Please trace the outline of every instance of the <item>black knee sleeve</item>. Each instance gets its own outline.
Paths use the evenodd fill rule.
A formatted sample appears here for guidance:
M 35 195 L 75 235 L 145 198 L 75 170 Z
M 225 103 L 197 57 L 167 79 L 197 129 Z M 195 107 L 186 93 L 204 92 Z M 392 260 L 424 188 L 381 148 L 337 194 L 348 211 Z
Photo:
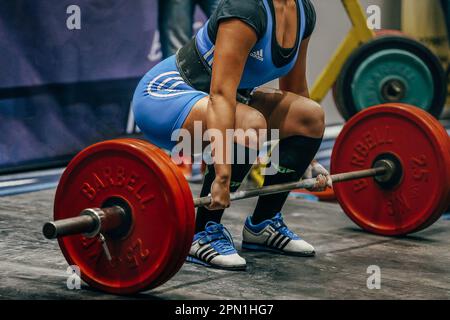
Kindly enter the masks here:
M 274 175 L 269 175 L 265 176 L 264 186 L 279 184 L 297 181 L 301 178 L 308 167 L 314 158 L 322 142 L 322 138 L 319 139 L 301 136 L 293 136 L 282 140 L 274 149 L 272 153 L 278 152 L 279 156 L 279 164 L 274 164 L 278 172 Z M 280 212 L 289 194 L 289 192 L 265 196 L 261 196 L 258 200 L 252 219 L 253 223 L 257 224 L 263 221 L 271 218 Z

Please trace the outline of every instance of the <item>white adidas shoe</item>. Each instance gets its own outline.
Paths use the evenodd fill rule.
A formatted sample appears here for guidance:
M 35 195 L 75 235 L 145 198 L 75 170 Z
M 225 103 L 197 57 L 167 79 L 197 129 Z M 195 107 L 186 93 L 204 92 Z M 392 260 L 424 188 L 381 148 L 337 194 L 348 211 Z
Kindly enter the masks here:
M 246 270 L 246 260 L 237 254 L 231 235 L 223 225 L 212 222 L 208 222 L 204 231 L 197 233 L 194 238 L 187 261 L 205 266 L 229 270 Z
M 281 213 L 278 213 L 274 218 L 264 221 L 257 225 L 253 225 L 251 221 L 251 217 L 248 217 L 245 224 L 243 232 L 243 239 L 242 248 L 246 250 L 257 251 L 264 251 L 280 253 L 290 255 L 308 257 L 315 255 L 314 247 L 302 239 L 297 235 L 288 229 L 288 227 L 284 224 Z

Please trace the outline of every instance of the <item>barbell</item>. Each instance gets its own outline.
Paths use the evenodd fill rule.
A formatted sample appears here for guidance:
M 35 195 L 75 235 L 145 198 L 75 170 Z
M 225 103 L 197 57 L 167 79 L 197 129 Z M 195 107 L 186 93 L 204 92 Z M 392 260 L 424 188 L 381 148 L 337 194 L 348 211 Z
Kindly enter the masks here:
M 211 197 L 193 199 L 189 186 L 182 173 L 164 152 L 149 143 L 134 139 L 117 139 L 96 144 L 80 152 L 69 164 L 62 176 L 56 192 L 54 206 L 54 221 L 46 223 L 43 228 L 44 237 L 57 240 L 68 263 L 79 267 L 82 279 L 93 287 L 110 293 L 129 294 L 154 288 L 166 282 L 176 274 L 186 259 L 193 239 L 195 218 L 194 208 L 210 204 Z M 331 177 L 337 198 L 345 213 L 364 230 L 380 235 L 397 236 L 419 231 L 434 223 L 448 206 L 450 197 L 450 140 L 445 130 L 438 121 L 421 109 L 401 104 L 389 104 L 370 108 L 358 114 L 345 125 L 334 146 L 331 162 Z M 240 191 L 230 194 L 231 201 L 311 187 L 318 182 L 315 178 L 296 182 Z
M 108 232 L 119 229 L 126 221 L 127 215 L 126 210 L 117 204 L 111 207 L 101 208 L 91 208 L 83 210 L 79 216 L 65 219 L 53 222 L 47 222 L 43 227 L 43 234 L 48 239 L 54 239 L 61 237 L 77 234 L 83 234 L 88 237 L 94 237 L 102 233 Z M 377 181 L 384 182 L 390 181 L 395 178 L 396 167 L 395 163 L 388 159 L 379 159 L 371 169 L 331 175 L 331 181 L 335 183 L 363 178 L 374 177 Z M 239 191 L 230 194 L 230 201 L 234 201 L 290 191 L 297 189 L 309 189 L 314 187 L 317 182 L 317 178 L 302 180 L 298 182 L 280 184 L 254 189 Z M 207 206 L 211 204 L 211 196 L 193 199 L 194 208 Z

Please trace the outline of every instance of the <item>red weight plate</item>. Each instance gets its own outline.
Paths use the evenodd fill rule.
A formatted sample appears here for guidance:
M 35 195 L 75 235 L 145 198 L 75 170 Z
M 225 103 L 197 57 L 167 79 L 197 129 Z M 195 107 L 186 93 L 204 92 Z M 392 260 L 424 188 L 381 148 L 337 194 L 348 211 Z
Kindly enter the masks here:
M 445 128 L 437 119 L 427 112 L 423 112 L 423 110 L 419 109 L 420 110 L 415 112 L 419 112 L 419 116 L 428 118 L 429 124 L 435 126 L 436 132 L 440 136 L 439 141 L 442 145 L 442 148 L 447 151 L 448 156 L 445 156 L 445 160 L 447 161 L 447 173 L 443 173 L 444 175 L 449 174 L 448 171 L 450 171 L 450 138 Z M 449 195 L 447 198 L 447 201 L 443 201 L 442 205 L 444 211 L 448 208 L 450 204 L 450 179 L 446 186 L 445 184 L 443 187 L 448 189 Z
M 178 214 L 185 209 L 184 197 L 178 185 L 173 183 L 167 177 L 172 174 L 153 152 L 149 152 L 140 146 L 130 143 L 126 140 L 115 140 L 100 143 L 90 147 L 83 151 L 72 160 L 62 176 L 55 196 L 54 213 L 55 220 L 77 216 L 84 208 L 101 207 L 108 200 L 113 198 L 125 200 L 131 209 L 133 223 L 127 236 L 122 239 L 114 239 L 107 237 L 107 245 L 114 260 L 108 261 L 98 238 L 87 239 L 82 236 L 72 236 L 59 239 L 60 248 L 69 264 L 80 267 L 82 279 L 91 286 L 107 292 L 122 294 L 134 293 L 150 288 L 159 281 L 167 265 L 171 262 L 173 251 L 177 244 L 176 233 L 179 228 Z
M 312 192 L 312 194 L 318 197 L 321 201 L 330 202 L 336 200 L 336 199 L 333 188 L 327 188 L 325 191 L 321 192 Z
M 177 217 L 178 223 L 173 226 L 177 228 L 174 233 L 175 236 L 174 241 L 174 246 L 172 249 L 172 257 L 166 266 L 156 282 L 152 283 L 151 287 L 145 288 L 148 289 L 156 288 L 170 279 L 178 272 L 179 268 L 178 267 L 180 259 L 179 254 L 182 253 L 185 246 L 187 236 L 186 235 L 190 225 L 187 220 L 187 213 L 181 209 Z M 165 166 L 167 170 L 166 172 L 167 176 L 166 177 L 170 182 L 172 184 L 180 184 L 177 180 L 185 181 L 184 176 L 180 174 L 172 174 L 171 167 L 172 163 L 166 155 L 164 151 L 153 145 L 142 140 L 132 139 L 126 139 L 127 142 L 131 144 L 136 145 L 157 157 L 160 165 Z M 194 227 L 194 222 L 191 222 L 192 230 Z M 183 263 L 185 260 L 186 256 L 184 256 Z
M 195 215 L 193 201 L 193 197 L 189 185 L 182 172 L 178 168 L 164 152 L 158 152 L 157 154 L 163 163 L 168 165 L 168 168 L 173 174 L 176 180 L 172 183 L 178 183 L 184 195 L 186 208 L 185 212 L 185 216 L 180 216 L 180 228 L 179 232 L 180 236 L 178 247 L 174 251 L 171 265 L 166 268 L 168 271 L 161 275 L 160 280 L 154 287 L 161 285 L 172 278 L 179 270 L 185 262 L 191 246 L 194 235 L 195 227 Z M 144 147 L 150 150 L 150 152 L 158 148 L 151 144 L 141 140 L 133 140 L 138 143 L 139 143 Z
M 185 196 L 185 211 L 186 215 L 185 217 L 184 234 L 184 238 L 180 242 L 180 248 L 173 255 L 173 262 L 175 262 L 174 268 L 171 270 L 165 278 L 161 278 L 161 282 L 157 285 L 161 285 L 172 278 L 181 268 L 184 264 L 189 253 L 192 243 L 194 237 L 195 225 L 195 213 L 192 194 L 188 184 L 184 184 L 179 187 L 184 191 L 182 191 Z M 183 175 L 183 179 L 185 179 Z
M 442 145 L 442 150 L 448 150 L 448 156 L 444 156 L 444 158 L 447 162 L 446 169 L 447 167 L 447 172 L 443 172 L 442 175 L 450 177 L 450 138 L 446 130 L 438 120 L 430 114 L 420 109 L 417 111 L 417 109 L 414 109 L 418 114 L 421 117 L 427 118 L 430 124 L 435 128 L 435 132 L 440 136 L 439 141 Z M 442 186 L 443 190 L 448 190 L 448 196 L 443 198 L 443 200 L 436 213 L 428 222 L 428 223 L 423 225 L 418 229 L 413 232 L 417 232 L 426 228 L 431 225 L 437 220 L 441 217 L 442 213 L 448 209 L 450 205 L 450 178 L 447 184 Z M 407 107 L 409 105 L 404 105 Z
M 162 274 L 158 277 L 158 281 L 154 283 L 146 289 L 156 288 L 172 278 L 177 273 L 184 263 L 189 252 L 194 234 L 195 224 L 195 215 L 192 195 L 188 184 L 183 174 L 171 160 L 163 150 L 149 143 L 142 140 L 132 139 L 126 139 L 131 143 L 137 145 L 151 153 L 158 158 L 159 163 L 167 169 L 166 176 L 172 185 L 178 185 L 181 191 L 180 194 L 184 197 L 178 201 L 180 201 L 184 203 L 185 210 L 179 210 L 177 218 L 178 222 L 175 226 L 177 229 L 175 233 L 176 239 L 175 247 L 172 249 L 172 253 L 170 261 L 166 266 Z
M 448 186 L 450 179 L 448 142 L 444 141 L 435 124 L 428 116 L 423 116 L 426 112 L 415 107 L 398 104 L 388 104 L 364 110 L 349 121 L 337 139 L 332 156 L 331 173 L 354 171 L 371 167 L 376 158 L 383 154 L 392 154 L 402 163 L 403 175 L 399 184 L 391 189 L 384 189 L 371 178 L 335 184 L 334 190 L 338 200 L 346 214 L 356 223 L 364 229 L 377 234 L 394 236 L 407 234 L 419 230 L 433 222 L 442 212 L 442 203 L 448 201 Z
M 297 192 L 306 194 L 310 194 L 318 198 L 320 201 L 329 202 L 335 201 L 336 199 L 333 188 L 328 188 L 324 191 L 320 192 L 312 192 L 305 189 L 301 189 L 293 190 L 293 192 Z

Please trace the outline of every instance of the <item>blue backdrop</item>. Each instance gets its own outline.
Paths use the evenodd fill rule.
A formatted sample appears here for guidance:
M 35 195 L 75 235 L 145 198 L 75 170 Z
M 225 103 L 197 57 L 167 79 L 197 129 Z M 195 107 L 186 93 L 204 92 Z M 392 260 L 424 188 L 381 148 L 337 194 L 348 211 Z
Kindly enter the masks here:
M 130 102 L 135 87 L 141 76 L 161 59 L 157 26 L 157 0 L 64 0 L 52 1 L 16 0 L 0 2 L 0 125 L 2 129 L 0 136 L 0 172 L 8 171 L 25 166 L 55 162 L 64 162 L 81 149 L 92 143 L 133 132 L 134 124 L 130 114 Z M 80 9 L 81 30 L 67 28 L 67 20 L 71 21 L 73 12 L 67 13 L 69 5 L 77 5 Z

